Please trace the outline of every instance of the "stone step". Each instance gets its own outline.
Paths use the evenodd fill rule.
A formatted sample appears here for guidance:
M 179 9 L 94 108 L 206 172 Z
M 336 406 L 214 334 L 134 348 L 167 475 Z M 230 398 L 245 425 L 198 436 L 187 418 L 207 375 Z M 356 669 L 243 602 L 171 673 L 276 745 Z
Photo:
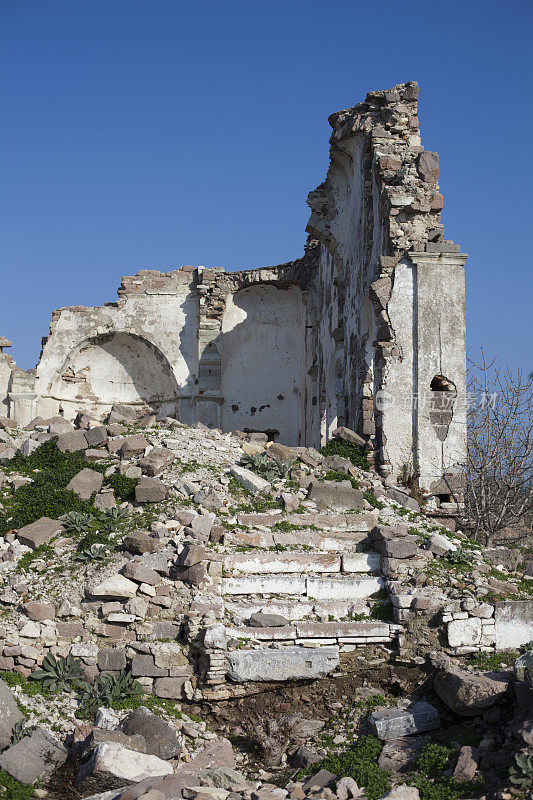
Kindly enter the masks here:
M 370 614 L 370 608 L 364 599 L 348 601 L 326 600 L 318 602 L 310 601 L 303 599 L 293 601 L 289 599 L 283 600 L 272 599 L 267 602 L 263 600 L 245 599 L 237 601 L 227 599 L 225 603 L 226 613 L 247 620 L 253 613 L 269 613 L 278 614 L 292 622 L 306 619 L 312 615 L 321 616 L 332 616 L 338 619 L 346 618 L 351 614 Z
M 326 599 L 349 600 L 367 598 L 385 586 L 382 577 L 366 576 L 355 577 L 349 576 L 327 578 L 319 577 L 309 577 L 290 575 L 246 575 L 248 576 L 223 578 L 221 582 L 221 591 L 223 595 L 280 595 L 303 596 L 319 600 Z
M 236 639 L 254 639 L 260 641 L 286 641 L 302 639 L 333 639 L 341 641 L 364 640 L 389 641 L 392 637 L 391 627 L 388 623 L 372 620 L 366 621 L 332 622 L 323 623 L 317 622 L 298 622 L 292 625 L 276 627 L 253 627 L 249 626 L 231 627 L 226 628 L 227 635 Z
M 367 532 L 351 531 L 314 532 L 304 531 L 285 532 L 265 531 L 243 531 L 235 530 L 225 536 L 224 541 L 226 545 L 252 547 L 268 550 L 276 546 L 287 547 L 309 547 L 316 551 L 321 551 L 335 553 L 354 552 L 362 550 L 361 545 L 369 540 Z
M 315 554 L 291 551 L 287 552 L 269 552 L 256 551 L 247 553 L 234 553 L 225 557 L 224 562 L 225 572 L 249 574 L 316 573 L 331 573 L 340 572 L 341 566 L 341 557 L 337 555 Z
M 227 661 L 227 673 L 230 679 L 237 682 L 274 681 L 281 681 L 303 679 L 313 679 L 324 677 L 334 671 L 339 663 L 339 648 L 334 646 L 313 648 L 303 647 L 289 647 L 276 650 L 253 650 L 241 649 L 228 654 Z
M 283 521 L 296 525 L 307 525 L 319 528 L 347 529 L 353 531 L 368 532 L 377 524 L 377 515 L 369 513 L 311 512 L 303 514 L 296 514 L 270 513 L 257 514 L 251 513 L 244 513 L 237 516 L 238 523 L 249 526 L 271 526 Z
M 333 573 L 341 571 L 345 573 L 358 573 L 379 572 L 381 565 L 381 556 L 375 552 L 361 552 L 341 556 L 337 555 L 293 551 L 283 552 L 264 552 L 259 549 L 244 553 L 234 553 L 226 555 L 224 559 L 224 567 L 227 572 L 234 574 L 272 574 L 303 573 L 307 575 L 314 573 Z

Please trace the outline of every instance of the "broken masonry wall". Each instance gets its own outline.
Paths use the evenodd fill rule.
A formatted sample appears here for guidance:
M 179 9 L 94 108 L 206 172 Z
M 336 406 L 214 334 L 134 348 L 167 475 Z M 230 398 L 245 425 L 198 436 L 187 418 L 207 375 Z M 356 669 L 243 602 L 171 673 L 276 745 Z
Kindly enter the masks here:
M 329 117 L 333 131 L 330 141 L 330 164 L 325 182 L 308 196 L 312 212 L 306 231 L 320 242 L 320 300 L 317 366 L 321 425 L 317 435 L 323 444 L 330 436 L 336 421 L 366 435 L 382 474 L 396 476 L 405 471 L 416 476 L 424 489 L 443 474 L 460 472 L 466 456 L 466 429 L 464 407 L 466 363 L 465 352 L 464 261 L 459 246 L 444 240 L 440 212 L 443 200 L 438 188 L 438 156 L 422 148 L 418 126 L 418 85 L 412 81 L 387 91 L 370 92 L 363 103 Z M 446 389 L 435 388 L 443 378 Z
M 198 305 L 194 270 L 185 269 L 165 274 L 153 271 L 140 271 L 136 276 L 125 278 L 119 293 L 119 302 L 98 308 L 70 307 L 54 312 L 49 336 L 44 345 L 37 371 L 36 387 L 38 394 L 36 413 L 48 417 L 61 412 L 71 420 L 80 408 L 99 417 L 108 412 L 114 403 L 129 403 L 141 406 L 148 405 L 162 415 L 180 413 L 180 402 L 185 406 L 187 398 L 195 394 L 194 382 L 198 369 L 197 349 Z

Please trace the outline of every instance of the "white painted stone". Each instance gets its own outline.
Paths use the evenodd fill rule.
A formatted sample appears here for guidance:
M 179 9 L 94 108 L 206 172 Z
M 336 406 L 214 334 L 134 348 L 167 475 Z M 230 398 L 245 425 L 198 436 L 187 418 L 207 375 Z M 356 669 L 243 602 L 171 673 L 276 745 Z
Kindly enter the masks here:
M 80 768 L 79 776 L 80 780 L 90 777 L 112 777 L 136 783 L 146 778 L 163 776 L 173 773 L 173 768 L 170 763 L 155 756 L 131 750 L 117 743 L 111 742 L 98 744 L 89 761 Z
M 90 594 L 95 597 L 105 597 L 128 598 L 134 597 L 137 592 L 137 584 L 121 575 L 117 574 L 111 576 L 96 586 L 89 589 Z
M 234 553 L 225 560 L 226 568 L 233 572 L 262 574 L 301 573 L 323 572 L 328 573 L 340 571 L 340 556 L 321 554 L 290 552 L 283 553 L 270 552 L 266 553 Z
M 342 571 L 346 573 L 354 573 L 376 572 L 380 570 L 381 566 L 381 555 L 375 552 L 360 552 L 352 554 L 346 554 L 342 556 Z
M 347 577 L 337 578 L 308 578 L 306 590 L 307 596 L 318 600 L 323 599 L 335 599 L 339 600 L 348 599 L 368 598 L 373 594 L 379 591 L 384 585 L 383 579 L 379 577 L 364 577 L 358 578 Z
M 222 594 L 229 595 L 262 594 L 274 594 L 303 595 L 306 591 L 306 579 L 302 577 L 284 576 L 244 576 L 237 578 L 223 578 L 221 584 L 222 590 Z
M 236 682 L 257 681 L 281 681 L 323 677 L 332 672 L 339 664 L 339 647 L 308 648 L 304 647 L 288 647 L 277 650 L 239 650 L 229 654 L 227 660 L 227 675 Z
M 243 467 L 236 465 L 231 467 L 230 471 L 234 478 L 246 489 L 255 495 L 268 490 L 270 487 L 270 483 L 253 472 Z
M 515 649 L 533 640 L 533 601 L 510 601 L 506 602 L 495 602 L 495 638 L 497 650 Z M 485 634 L 488 629 L 484 629 Z
M 469 647 L 474 646 L 480 643 L 482 630 L 481 619 L 472 617 L 471 618 L 455 620 L 455 619 L 448 623 L 447 628 L 448 642 L 451 647 Z

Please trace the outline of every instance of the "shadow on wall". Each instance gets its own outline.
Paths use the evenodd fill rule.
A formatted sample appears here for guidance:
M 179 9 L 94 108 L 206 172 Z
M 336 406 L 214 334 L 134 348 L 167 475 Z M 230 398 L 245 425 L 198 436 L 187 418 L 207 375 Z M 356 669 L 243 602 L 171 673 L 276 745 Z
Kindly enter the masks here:
M 52 386 L 51 395 L 64 406 L 71 403 L 88 405 L 135 404 L 146 403 L 164 414 L 177 413 L 179 405 L 179 389 L 169 362 L 157 347 L 138 335 L 118 332 L 89 338 L 68 358 L 60 374 Z
M 267 432 L 270 437 L 289 445 L 303 444 L 304 430 L 305 372 L 305 325 L 306 315 L 301 290 L 296 287 L 280 289 L 270 285 L 258 285 L 240 290 L 228 300 L 222 326 L 221 394 L 224 399 L 222 409 L 222 427 L 224 431 L 240 430 Z

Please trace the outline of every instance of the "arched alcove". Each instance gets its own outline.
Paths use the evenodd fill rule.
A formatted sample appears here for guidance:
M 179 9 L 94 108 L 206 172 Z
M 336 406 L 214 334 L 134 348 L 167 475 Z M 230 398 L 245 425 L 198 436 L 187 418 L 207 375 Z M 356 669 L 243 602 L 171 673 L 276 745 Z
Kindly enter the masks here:
M 115 332 L 87 339 L 70 354 L 53 383 L 51 393 L 55 399 L 68 404 L 109 406 L 113 404 L 145 404 L 164 413 L 175 413 L 177 409 L 179 390 L 169 363 L 159 349 L 142 337 L 129 333 Z

